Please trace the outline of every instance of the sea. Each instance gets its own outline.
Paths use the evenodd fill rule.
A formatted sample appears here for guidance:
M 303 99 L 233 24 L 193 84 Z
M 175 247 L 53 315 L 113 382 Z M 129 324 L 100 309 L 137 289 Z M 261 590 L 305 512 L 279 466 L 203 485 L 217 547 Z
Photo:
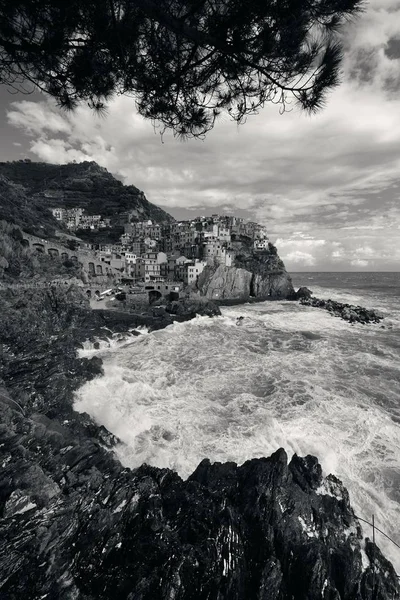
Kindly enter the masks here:
M 121 439 L 115 451 L 124 465 L 134 468 L 144 463 L 175 470 L 186 479 L 204 457 L 214 461 L 234 461 L 240 464 L 250 458 L 268 456 L 280 447 L 285 449 L 290 459 L 293 454 L 318 456 L 325 475 L 332 473 L 344 482 L 356 514 L 362 519 L 364 535 L 372 538 L 371 518 L 382 533 L 375 531 L 376 542 L 400 572 L 400 521 L 400 273 L 314 273 L 292 273 L 294 287 L 307 286 L 318 297 L 378 309 L 386 318 L 379 324 L 351 324 L 323 310 L 288 301 L 266 302 L 222 308 L 222 316 L 217 318 L 199 317 L 186 323 L 175 323 L 163 330 L 150 333 L 142 330 L 140 335 L 124 342 L 111 340 L 96 351 L 88 342 L 81 356 L 101 355 L 104 365 L 104 375 L 86 384 L 76 392 L 75 409 L 87 413 Z

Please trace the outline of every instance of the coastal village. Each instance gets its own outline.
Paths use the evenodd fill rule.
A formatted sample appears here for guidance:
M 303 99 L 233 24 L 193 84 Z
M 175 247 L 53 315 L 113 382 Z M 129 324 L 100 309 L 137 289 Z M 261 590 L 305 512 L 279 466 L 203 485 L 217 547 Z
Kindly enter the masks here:
M 236 252 L 243 247 L 243 242 L 256 253 L 268 250 L 270 244 L 266 228 L 256 222 L 247 222 L 242 218 L 214 214 L 210 217 L 201 216 L 188 221 L 181 221 L 157 223 L 151 220 L 138 221 L 134 213 L 126 212 L 119 216 L 124 229 L 118 244 L 93 244 L 76 240 L 78 247 L 93 252 L 98 260 L 104 263 L 104 272 L 109 269 L 121 283 L 130 284 L 134 289 L 145 284 L 152 284 L 162 293 L 172 289 L 194 284 L 207 265 L 233 266 Z M 54 217 L 67 228 L 73 241 L 73 234 L 82 229 L 105 230 L 110 227 L 110 220 L 101 215 L 89 215 L 81 208 L 68 209 L 55 207 L 50 210 Z M 90 275 L 97 276 L 94 268 Z
M 76 164 L 54 165 L 23 160 L 0 164 L 0 198 L 4 199 L 0 216 L 5 238 L 0 255 L 0 276 L 4 276 L 3 285 L 19 288 L 77 285 L 88 296 L 92 308 L 112 307 L 118 310 L 122 307 L 137 311 L 164 301 L 172 302 L 235 301 L 251 298 L 275 299 L 291 297 L 293 293 L 292 283 L 264 225 L 233 214 L 210 214 L 184 220 L 176 220 L 164 210 L 148 201 L 143 193 L 133 185 L 126 186 L 105 169 L 93 161 Z

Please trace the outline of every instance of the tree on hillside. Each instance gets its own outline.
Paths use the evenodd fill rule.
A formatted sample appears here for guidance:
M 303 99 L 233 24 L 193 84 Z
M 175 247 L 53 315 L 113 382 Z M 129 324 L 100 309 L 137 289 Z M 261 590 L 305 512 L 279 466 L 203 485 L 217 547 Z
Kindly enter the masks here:
M 210 130 L 221 111 L 225 110 L 240 124 L 267 102 L 280 103 L 282 111 L 294 102 L 309 112 L 322 107 L 327 91 L 338 84 L 341 50 L 338 32 L 343 23 L 361 10 L 363 0 L 13 0 L 0 0 L 0 82 L 24 91 L 29 81 L 55 98 L 61 107 L 72 109 L 83 100 L 96 111 L 106 111 L 106 102 L 115 94 L 133 95 L 140 115 L 161 123 L 178 135 L 199 137 Z

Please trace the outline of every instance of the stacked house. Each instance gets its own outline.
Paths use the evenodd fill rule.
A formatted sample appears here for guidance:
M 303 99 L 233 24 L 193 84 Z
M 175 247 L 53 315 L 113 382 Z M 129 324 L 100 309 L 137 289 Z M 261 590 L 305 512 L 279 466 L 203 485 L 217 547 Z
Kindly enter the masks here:
M 239 217 L 213 215 L 209 217 L 198 217 L 189 221 L 155 223 L 150 220 L 139 222 L 132 222 L 130 213 L 130 222 L 124 223 L 124 233 L 120 239 L 120 244 L 101 246 L 98 251 L 100 259 L 121 272 L 122 277 L 135 283 L 164 282 L 180 282 L 185 285 L 193 285 L 207 266 L 223 265 L 229 267 L 235 265 L 235 255 L 234 246 L 245 239 L 254 252 L 262 252 L 269 248 L 268 236 L 265 227 L 253 222 L 246 222 Z
M 68 209 L 57 207 L 51 209 L 53 216 L 59 221 L 65 224 L 68 229 L 72 231 L 75 231 L 79 229 L 90 229 L 92 230 L 103 229 L 110 226 L 111 219 L 100 215 L 88 215 L 83 208 L 76 208 Z

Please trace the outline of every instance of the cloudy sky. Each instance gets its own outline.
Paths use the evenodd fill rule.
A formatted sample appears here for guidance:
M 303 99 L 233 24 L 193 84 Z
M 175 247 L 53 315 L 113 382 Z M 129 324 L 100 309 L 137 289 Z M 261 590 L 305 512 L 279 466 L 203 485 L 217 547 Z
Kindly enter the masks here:
M 370 0 L 362 16 L 345 30 L 346 57 L 343 66 L 342 85 L 330 95 L 327 106 L 316 116 L 310 117 L 296 110 L 280 115 L 277 106 L 269 106 L 238 128 L 228 117 L 223 117 L 204 141 L 195 140 L 181 142 L 166 134 L 162 141 L 151 125 L 136 114 L 132 99 L 120 97 L 111 103 L 107 118 L 98 118 L 83 106 L 73 114 L 61 113 L 42 95 L 12 95 L 4 86 L 0 88 L 0 161 L 26 158 L 57 163 L 86 160 L 94 160 L 124 180 L 143 190 L 149 200 L 161 206 L 179 219 L 216 212 L 240 215 L 265 223 L 289 271 L 400 271 L 400 0 Z

